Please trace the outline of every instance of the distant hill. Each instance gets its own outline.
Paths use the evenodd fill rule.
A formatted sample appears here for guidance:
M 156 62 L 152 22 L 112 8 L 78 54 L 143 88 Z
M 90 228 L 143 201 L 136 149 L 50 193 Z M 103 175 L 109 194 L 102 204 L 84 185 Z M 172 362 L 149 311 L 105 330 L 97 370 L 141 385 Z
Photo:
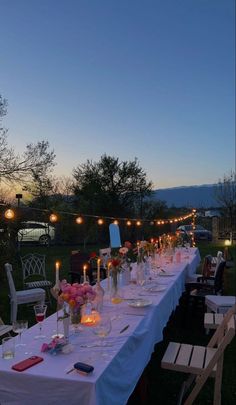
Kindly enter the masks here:
M 155 190 L 153 198 L 165 201 L 169 207 L 173 206 L 178 207 L 191 207 L 200 208 L 219 207 L 219 205 L 215 199 L 214 194 L 214 188 L 215 184 L 205 184 L 207 185 L 191 186 L 185 186 Z

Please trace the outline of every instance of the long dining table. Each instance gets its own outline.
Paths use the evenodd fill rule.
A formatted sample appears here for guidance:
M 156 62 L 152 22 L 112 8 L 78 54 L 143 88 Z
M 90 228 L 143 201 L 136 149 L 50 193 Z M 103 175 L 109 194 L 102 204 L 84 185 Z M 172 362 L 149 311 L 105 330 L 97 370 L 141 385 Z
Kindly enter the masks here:
M 173 262 L 167 265 L 164 272 L 151 271 L 149 281 L 143 286 L 130 284 L 122 288 L 122 302 L 118 304 L 112 304 L 107 292 L 104 297 L 103 311 L 110 314 L 112 325 L 111 333 L 105 338 L 104 347 L 98 345 L 98 337 L 94 335 L 92 327 L 81 327 L 77 333 L 70 328 L 70 339 L 71 353 L 52 355 L 41 351 L 42 343 L 51 341 L 52 335 L 62 331 L 62 322 L 57 323 L 58 313 L 53 314 L 43 321 L 43 331 L 46 335 L 46 339 L 33 339 L 38 333 L 39 325 L 35 325 L 22 334 L 22 339 L 26 346 L 20 348 L 16 348 L 15 357 L 10 360 L 0 359 L 0 404 L 14 404 L 35 405 L 44 403 L 50 405 L 66 402 L 71 405 L 122 405 L 126 404 L 152 354 L 155 344 L 163 339 L 163 331 L 184 290 L 186 277 L 195 272 L 200 260 L 198 248 L 193 248 L 183 252 L 180 263 Z M 22 372 L 12 370 L 12 365 L 32 355 L 44 357 L 42 362 Z M 83 375 L 74 370 L 68 373 L 73 368 L 73 364 L 79 361 L 84 362 L 93 366 L 94 370 L 91 374 Z M 143 299 L 146 306 L 136 306 L 131 304 L 137 300 Z M 103 280 L 104 289 L 107 289 L 107 280 Z

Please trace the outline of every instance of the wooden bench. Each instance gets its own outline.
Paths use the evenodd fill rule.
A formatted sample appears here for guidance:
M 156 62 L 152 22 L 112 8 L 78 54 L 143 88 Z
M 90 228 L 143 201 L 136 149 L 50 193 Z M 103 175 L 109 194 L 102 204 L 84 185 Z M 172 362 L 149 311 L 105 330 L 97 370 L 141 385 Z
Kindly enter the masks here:
M 182 343 L 170 342 L 165 353 L 161 363 L 162 367 L 166 369 L 188 373 L 189 376 L 182 386 L 179 397 L 178 404 L 191 405 L 196 398 L 206 381 L 210 377 L 214 377 L 215 381 L 214 388 L 214 405 L 221 405 L 221 392 L 222 376 L 224 351 L 235 335 L 235 319 L 236 305 L 234 305 L 222 319 L 210 341 L 206 347 L 202 346 L 185 344 Z M 217 317 L 213 319 L 218 322 L 221 318 Z

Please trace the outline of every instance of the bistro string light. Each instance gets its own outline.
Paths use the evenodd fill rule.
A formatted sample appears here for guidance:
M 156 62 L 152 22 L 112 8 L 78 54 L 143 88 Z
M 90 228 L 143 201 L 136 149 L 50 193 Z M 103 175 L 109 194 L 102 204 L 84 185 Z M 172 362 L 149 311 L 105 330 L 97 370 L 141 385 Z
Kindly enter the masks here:
M 193 231 L 195 229 L 196 211 L 194 208 L 189 214 L 182 216 L 173 218 L 163 219 L 146 219 L 148 220 L 143 219 L 141 220 L 137 218 L 119 218 L 104 216 L 99 216 L 87 214 L 78 215 L 78 213 L 73 213 L 69 212 L 59 211 L 56 213 L 49 210 L 45 210 L 41 209 L 28 207 L 27 209 L 31 210 L 35 210 L 40 212 L 49 213 L 49 220 L 51 223 L 55 223 L 59 221 L 59 214 L 61 219 L 62 215 L 71 216 L 75 216 L 75 221 L 79 226 L 83 223 L 86 218 L 92 218 L 96 221 L 99 226 L 104 225 L 106 220 L 107 221 L 117 225 L 120 223 L 124 222 L 126 226 L 130 227 L 131 225 L 135 226 L 140 227 L 146 224 L 151 225 L 155 225 L 159 227 L 160 226 L 168 224 L 172 224 L 184 221 L 190 218 L 192 218 Z M 5 219 L 12 220 L 15 218 L 15 211 L 11 208 L 7 208 L 3 215 L 4 215 Z M 194 238 L 193 234 L 193 241 L 195 244 Z M 0 204 L 1 205 L 5 204 Z

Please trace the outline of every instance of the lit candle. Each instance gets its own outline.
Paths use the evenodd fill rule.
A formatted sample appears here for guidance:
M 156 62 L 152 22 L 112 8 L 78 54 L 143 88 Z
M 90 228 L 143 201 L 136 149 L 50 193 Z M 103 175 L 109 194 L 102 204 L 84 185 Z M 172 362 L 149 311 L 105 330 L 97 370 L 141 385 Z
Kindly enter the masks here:
M 110 272 L 111 262 L 108 262 L 107 271 L 107 288 L 109 292 L 110 290 Z
M 140 246 L 140 243 L 138 241 L 137 244 L 137 251 L 139 255 Z
M 100 283 L 100 266 L 101 260 L 99 257 L 97 260 L 97 283 Z
M 55 285 L 59 290 L 59 273 L 60 263 L 57 261 L 55 264 Z
M 87 267 L 85 264 L 83 267 L 83 272 L 84 284 L 86 281 L 86 271 Z
M 91 314 L 86 314 L 82 315 L 81 322 L 84 326 L 93 326 L 97 324 L 100 320 L 101 319 L 99 313 L 97 311 L 93 310 Z

